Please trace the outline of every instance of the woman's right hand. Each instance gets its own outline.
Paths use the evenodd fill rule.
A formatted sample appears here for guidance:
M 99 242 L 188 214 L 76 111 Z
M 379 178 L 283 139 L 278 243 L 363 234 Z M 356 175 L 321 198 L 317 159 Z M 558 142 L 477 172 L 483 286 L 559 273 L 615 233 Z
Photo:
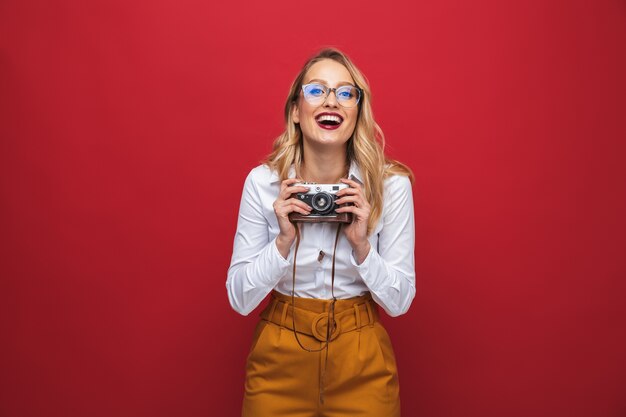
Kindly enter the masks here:
M 281 182 L 280 192 L 278 197 L 273 204 L 274 211 L 278 221 L 280 232 L 276 239 L 276 244 L 278 249 L 282 256 L 286 259 L 288 256 L 290 248 L 296 236 L 295 227 L 290 221 L 288 217 L 290 213 L 295 212 L 305 215 L 311 214 L 311 207 L 305 203 L 291 196 L 296 193 L 308 191 L 308 187 L 302 186 L 294 186 L 292 185 L 302 180 L 291 178 Z

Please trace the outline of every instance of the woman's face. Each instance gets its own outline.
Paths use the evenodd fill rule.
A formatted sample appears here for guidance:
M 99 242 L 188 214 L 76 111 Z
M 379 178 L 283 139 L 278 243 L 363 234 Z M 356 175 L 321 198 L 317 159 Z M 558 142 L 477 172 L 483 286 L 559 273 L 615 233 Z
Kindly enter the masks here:
M 303 135 L 303 139 L 313 145 L 343 146 L 352 135 L 355 128 L 358 114 L 358 105 L 347 108 L 338 103 L 335 91 L 330 92 L 324 101 L 315 105 L 310 104 L 305 98 L 301 89 L 298 100 L 292 114 L 294 122 L 299 124 Z M 314 64 L 304 76 L 303 85 L 314 83 L 321 84 L 327 87 L 336 88 L 347 85 L 356 86 L 348 70 L 341 64 L 331 59 L 325 59 Z

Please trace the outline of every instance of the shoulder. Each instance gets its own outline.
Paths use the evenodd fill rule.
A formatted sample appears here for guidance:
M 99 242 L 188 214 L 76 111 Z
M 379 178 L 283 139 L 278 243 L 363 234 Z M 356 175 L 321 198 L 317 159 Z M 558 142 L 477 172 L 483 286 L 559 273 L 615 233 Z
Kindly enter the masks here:
M 413 204 L 412 184 L 408 176 L 398 174 L 388 176 L 384 181 L 383 200 L 383 216 L 384 216 L 411 208 Z
M 274 185 L 274 183 L 279 182 L 279 178 L 277 172 L 273 170 L 268 166 L 264 164 L 262 164 L 253 168 L 248 174 L 245 181 L 245 186 L 247 187 L 251 186 L 256 187 L 266 187 Z
M 262 164 L 253 168 L 248 174 L 246 181 L 265 183 L 270 182 L 273 176 L 276 176 L 276 173 L 272 170 L 266 164 Z
M 384 180 L 384 186 L 385 192 L 390 192 L 395 193 L 397 192 L 410 193 L 412 188 L 412 184 L 410 179 L 408 176 L 399 174 L 393 174 L 388 176 Z
M 265 202 L 273 202 L 275 199 L 280 186 L 279 178 L 277 173 L 265 164 L 261 164 L 253 168 L 247 175 L 244 185 L 244 194 L 249 194 L 253 195 L 255 199 L 259 199 Z

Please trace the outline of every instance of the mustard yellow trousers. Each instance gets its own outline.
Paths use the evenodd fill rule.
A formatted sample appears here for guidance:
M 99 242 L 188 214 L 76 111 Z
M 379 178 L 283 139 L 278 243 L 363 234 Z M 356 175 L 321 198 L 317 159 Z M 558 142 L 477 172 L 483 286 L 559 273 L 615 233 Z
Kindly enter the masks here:
M 370 295 L 336 301 L 334 305 L 335 326 L 331 325 L 332 335 L 328 329 L 328 317 L 331 301 L 295 297 L 295 309 L 291 302 L 291 297 L 273 291 L 269 305 L 261 314 L 261 320 L 256 329 L 251 349 L 247 359 L 245 388 L 242 417 L 344 417 L 348 416 L 377 417 L 400 417 L 399 389 L 396 362 L 388 334 L 378 320 L 378 310 Z M 326 341 L 329 336 L 331 341 L 325 349 Z M 297 331 L 297 340 L 293 330 L 294 324 Z

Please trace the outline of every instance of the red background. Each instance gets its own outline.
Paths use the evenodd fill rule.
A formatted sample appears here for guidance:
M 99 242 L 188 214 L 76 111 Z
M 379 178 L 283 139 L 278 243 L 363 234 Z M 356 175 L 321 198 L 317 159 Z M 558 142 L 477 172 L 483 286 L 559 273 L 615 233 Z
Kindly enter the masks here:
M 417 296 L 408 315 L 386 320 L 399 361 L 404 416 L 572 416 L 626 416 L 626 220 L 626 145 L 626 2 L 619 0 L 399 1 L 373 7 L 355 0 L 332 3 L 154 0 L 148 1 L 0 0 L 0 413 L 1 417 L 58 416 L 238 416 L 242 394 L 245 360 L 257 314 L 244 318 L 230 310 L 224 288 L 242 185 L 247 172 L 265 156 L 282 128 L 282 105 L 291 82 L 306 58 L 327 44 L 343 48 L 371 80 L 374 111 L 388 138 L 388 152 L 415 170 Z

